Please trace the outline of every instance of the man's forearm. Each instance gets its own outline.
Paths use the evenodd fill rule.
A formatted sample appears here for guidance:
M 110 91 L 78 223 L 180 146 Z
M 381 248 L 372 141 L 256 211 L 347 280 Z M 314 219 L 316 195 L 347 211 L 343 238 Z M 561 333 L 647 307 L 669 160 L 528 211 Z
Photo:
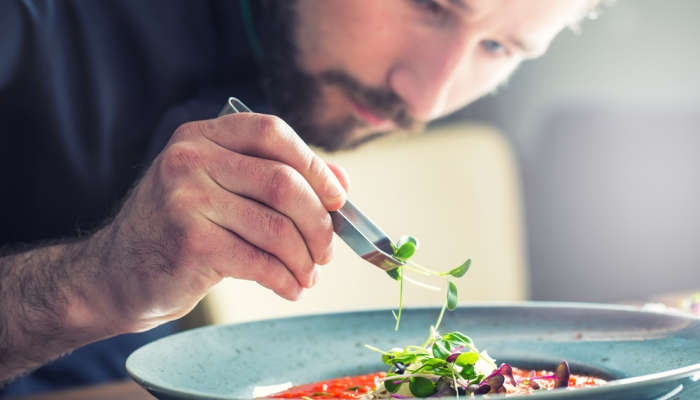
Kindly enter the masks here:
M 7 381 L 82 345 L 119 333 L 104 325 L 104 319 L 97 316 L 108 309 L 108 297 L 102 292 L 108 285 L 102 288 L 95 271 L 100 258 L 91 253 L 83 241 L 47 246 L 0 258 L 0 383 Z

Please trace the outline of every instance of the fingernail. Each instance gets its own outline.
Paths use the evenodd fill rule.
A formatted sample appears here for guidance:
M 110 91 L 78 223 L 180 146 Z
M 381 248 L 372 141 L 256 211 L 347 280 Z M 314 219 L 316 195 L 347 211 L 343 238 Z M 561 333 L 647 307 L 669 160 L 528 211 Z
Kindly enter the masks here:
M 311 286 L 309 287 L 314 287 L 317 283 L 320 277 L 320 273 L 318 268 L 314 268 L 311 279 Z

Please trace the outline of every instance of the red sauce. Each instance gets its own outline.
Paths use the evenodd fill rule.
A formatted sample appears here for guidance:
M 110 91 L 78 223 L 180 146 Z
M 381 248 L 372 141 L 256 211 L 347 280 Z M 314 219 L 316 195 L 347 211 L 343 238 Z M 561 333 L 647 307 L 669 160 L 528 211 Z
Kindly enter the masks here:
M 354 399 L 373 390 L 376 386 L 375 379 L 387 376 L 385 372 L 379 372 L 371 374 L 339 378 L 296 386 L 282 392 L 270 396 L 270 398 L 278 398 L 299 399 L 306 397 L 317 399 Z
M 319 399 L 355 399 L 373 390 L 376 385 L 375 379 L 385 377 L 385 371 L 371 374 L 338 378 L 296 386 L 268 397 L 273 398 L 300 399 L 304 398 Z M 532 379 L 537 377 L 550 376 L 554 372 L 543 370 L 526 370 L 513 368 L 513 375 L 519 385 L 513 386 L 508 383 L 504 384 L 508 394 L 526 394 L 543 390 L 554 389 L 554 379 Z M 569 379 L 569 388 L 579 388 L 599 385 L 605 382 L 603 379 L 591 376 L 579 375 L 572 374 Z

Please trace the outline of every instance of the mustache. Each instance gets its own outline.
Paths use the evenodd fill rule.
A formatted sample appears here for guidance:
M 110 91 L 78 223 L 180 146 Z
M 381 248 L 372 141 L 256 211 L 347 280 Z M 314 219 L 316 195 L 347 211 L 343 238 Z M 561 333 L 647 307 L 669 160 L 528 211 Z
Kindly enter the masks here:
M 420 130 L 424 125 L 412 117 L 405 103 L 394 91 L 382 88 L 375 88 L 367 87 L 362 84 L 342 70 L 337 70 L 333 69 L 324 71 L 319 74 L 319 80 L 323 83 L 339 87 L 354 101 L 359 103 L 368 108 L 371 112 L 384 119 L 392 120 L 400 129 L 413 131 Z

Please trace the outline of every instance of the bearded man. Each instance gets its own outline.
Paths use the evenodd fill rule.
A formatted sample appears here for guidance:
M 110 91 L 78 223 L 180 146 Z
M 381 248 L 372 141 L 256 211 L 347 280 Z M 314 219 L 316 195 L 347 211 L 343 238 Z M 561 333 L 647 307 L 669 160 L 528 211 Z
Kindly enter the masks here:
M 171 322 L 188 313 L 222 277 L 253 280 L 292 301 L 317 282 L 317 267 L 331 260 L 333 231 L 329 212 L 344 205 L 348 178 L 339 166 L 326 164 L 308 145 L 331 150 L 351 148 L 388 132 L 419 129 L 426 123 L 460 108 L 498 87 L 524 60 L 542 55 L 558 32 L 579 21 L 594 5 L 591 0 L 219 0 L 130 0 L 104 1 L 0 0 L 0 126 L 2 130 L 2 216 L 0 272 L 0 383 L 26 374 L 5 387 L 5 394 L 23 394 L 64 386 L 124 378 L 123 360 L 133 349 L 173 330 Z M 229 96 L 236 95 L 261 114 L 245 113 L 212 119 Z

